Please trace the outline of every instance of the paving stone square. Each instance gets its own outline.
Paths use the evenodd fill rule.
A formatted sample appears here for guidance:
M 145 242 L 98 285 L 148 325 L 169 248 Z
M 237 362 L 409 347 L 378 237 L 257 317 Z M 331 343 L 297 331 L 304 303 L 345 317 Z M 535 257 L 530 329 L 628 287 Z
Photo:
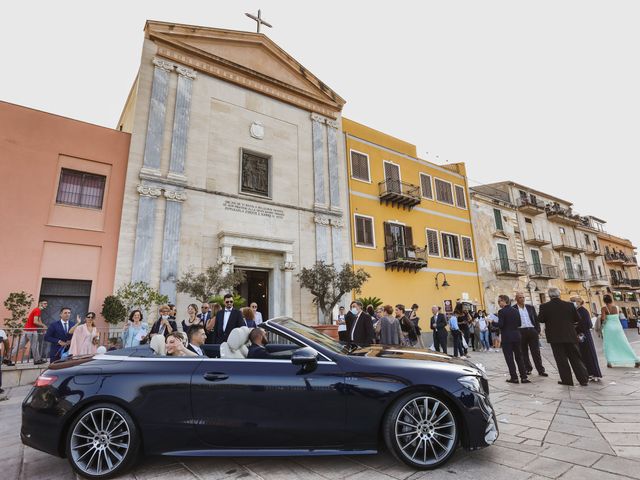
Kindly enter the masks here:
M 458 450 L 448 464 L 438 470 L 429 472 L 415 471 L 399 463 L 386 451 L 370 456 L 274 458 L 188 458 L 146 457 L 129 473 L 118 478 L 125 479 L 209 480 L 240 479 L 296 479 L 417 480 L 426 478 L 440 480 L 536 480 L 541 479 L 584 480 L 640 479 L 640 371 L 630 368 L 607 369 L 604 359 L 600 359 L 604 377 L 602 382 L 583 387 L 565 387 L 557 384 L 557 374 L 550 348 L 546 346 L 542 351 L 545 367 L 550 376 L 546 378 L 533 375 L 531 384 L 514 385 L 504 382 L 508 375 L 501 352 L 472 352 L 470 360 L 485 366 L 490 379 L 491 399 L 497 414 L 500 436 L 494 446 L 473 452 Z M 7 390 L 6 399 L 0 402 L 0 446 L 1 478 L 23 480 L 78 479 L 66 461 L 21 445 L 19 437 L 20 421 L 20 404 L 31 387 L 18 387 Z M 640 352 L 640 338 L 635 331 L 626 331 L 635 350 Z M 596 339 L 598 351 L 602 351 L 600 341 Z

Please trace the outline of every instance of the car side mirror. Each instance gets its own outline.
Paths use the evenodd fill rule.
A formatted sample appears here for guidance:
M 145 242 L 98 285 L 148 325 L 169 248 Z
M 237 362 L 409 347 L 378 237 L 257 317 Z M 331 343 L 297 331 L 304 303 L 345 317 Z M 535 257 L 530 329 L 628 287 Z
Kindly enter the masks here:
M 292 365 L 302 366 L 302 372 L 307 373 L 314 371 L 316 369 L 318 361 L 318 352 L 314 349 L 310 347 L 304 347 L 294 351 L 291 358 Z

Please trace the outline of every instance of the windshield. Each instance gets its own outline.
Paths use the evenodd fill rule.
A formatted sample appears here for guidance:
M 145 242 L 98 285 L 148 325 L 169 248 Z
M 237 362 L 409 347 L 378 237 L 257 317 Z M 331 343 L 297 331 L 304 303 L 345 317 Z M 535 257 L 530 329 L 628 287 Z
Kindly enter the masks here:
M 324 347 L 336 353 L 348 353 L 350 349 L 346 346 L 337 341 L 325 334 L 320 332 L 309 326 L 297 322 L 289 318 L 280 318 L 272 320 L 267 323 L 277 326 L 281 326 Z

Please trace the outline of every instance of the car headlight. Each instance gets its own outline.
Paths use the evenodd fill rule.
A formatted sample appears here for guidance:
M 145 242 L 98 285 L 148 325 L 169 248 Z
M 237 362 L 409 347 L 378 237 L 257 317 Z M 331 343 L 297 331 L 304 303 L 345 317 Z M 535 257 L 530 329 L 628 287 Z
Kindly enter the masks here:
M 478 377 L 476 376 L 463 376 L 456 379 L 462 385 L 472 391 L 481 394 L 483 394 L 482 386 Z

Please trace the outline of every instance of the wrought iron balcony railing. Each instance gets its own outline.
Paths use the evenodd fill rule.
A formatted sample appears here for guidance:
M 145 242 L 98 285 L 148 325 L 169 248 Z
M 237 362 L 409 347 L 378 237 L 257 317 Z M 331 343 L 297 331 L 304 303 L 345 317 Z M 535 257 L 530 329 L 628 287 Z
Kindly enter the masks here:
M 380 202 L 384 202 L 386 204 L 391 204 L 400 207 L 411 209 L 415 206 L 421 204 L 421 195 L 419 186 L 397 180 L 390 179 L 379 182 L 379 194 Z
M 427 249 L 414 246 L 394 245 L 385 245 L 384 251 L 385 253 L 385 269 L 408 271 L 416 272 L 419 270 L 428 266 L 428 258 Z

